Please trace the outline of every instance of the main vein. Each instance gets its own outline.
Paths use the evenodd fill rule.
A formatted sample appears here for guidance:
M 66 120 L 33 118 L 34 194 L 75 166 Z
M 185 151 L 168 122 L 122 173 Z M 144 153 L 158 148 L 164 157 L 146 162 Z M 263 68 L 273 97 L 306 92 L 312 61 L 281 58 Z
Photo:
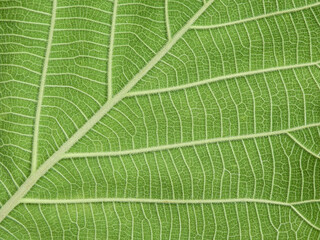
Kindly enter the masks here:
M 47 73 L 48 66 L 51 49 L 53 37 L 54 28 L 55 24 L 56 16 L 57 0 L 53 0 L 52 10 L 51 21 L 49 29 L 48 40 L 45 56 L 44 61 L 42 72 L 40 80 L 40 86 L 39 90 L 37 107 L 36 111 L 33 140 L 32 151 L 31 173 L 31 174 L 35 172 L 37 167 L 37 162 L 38 144 L 39 130 L 40 120 L 41 110 L 44 92 L 45 84 Z
M 33 172 L 6 203 L 2 207 L 0 210 L 0 222 L 19 204 L 22 198 L 43 175 L 58 162 L 71 147 L 94 126 L 101 118 L 113 108 L 113 106 L 123 99 L 132 88 L 172 47 L 190 28 L 192 25 L 205 10 L 211 5 L 214 0 L 210 0 L 205 4 L 200 9 L 164 46 L 150 61 L 140 72 L 136 74 L 133 78 L 120 92 L 110 99 L 70 138 L 44 163 L 34 172 Z

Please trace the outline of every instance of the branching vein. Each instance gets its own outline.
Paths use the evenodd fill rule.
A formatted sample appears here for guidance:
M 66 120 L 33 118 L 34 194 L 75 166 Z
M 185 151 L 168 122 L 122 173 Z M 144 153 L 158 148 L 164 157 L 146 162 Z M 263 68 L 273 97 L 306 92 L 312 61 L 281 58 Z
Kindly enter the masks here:
M 210 0 L 180 29 L 175 35 L 151 60 L 139 73 L 135 75 L 131 81 L 117 94 L 112 98 L 105 103 L 82 127 L 70 138 L 43 164 L 32 174 L 26 180 L 9 200 L 4 204 L 0 210 L 0 222 L 19 204 L 21 199 L 32 187 L 43 175 L 63 157 L 66 151 L 67 151 L 83 136 L 107 113 L 120 101 L 121 101 L 137 82 L 162 58 L 183 35 L 189 30 L 192 25 L 205 10 L 211 5 L 214 0 Z

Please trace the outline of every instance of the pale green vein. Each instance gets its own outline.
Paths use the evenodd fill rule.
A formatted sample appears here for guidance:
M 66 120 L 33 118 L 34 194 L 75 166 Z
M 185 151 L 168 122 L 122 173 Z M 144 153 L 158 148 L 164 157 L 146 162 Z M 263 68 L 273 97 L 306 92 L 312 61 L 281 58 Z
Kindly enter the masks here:
M 307 148 L 290 133 L 288 131 L 287 135 L 296 143 L 302 148 L 309 153 L 315 157 L 319 159 L 320 159 L 320 156 L 315 153 L 309 149 Z
M 166 28 L 168 40 L 171 40 L 172 36 L 171 35 L 170 24 L 169 13 L 168 8 L 169 8 L 168 4 L 169 6 L 168 0 L 165 0 L 165 14 L 166 24 Z
M 289 203 L 292 205 L 296 205 L 307 204 L 320 203 L 320 199 L 312 199 L 308 200 L 306 200 L 294 202 Z
M 113 98 L 109 100 L 69 139 L 31 175 L 27 179 L 6 203 L 2 207 L 0 210 L 0 222 L 20 203 L 21 199 L 32 187 L 45 173 L 61 159 L 62 159 L 65 153 L 83 136 L 108 112 L 112 109 L 113 106 L 123 99 L 126 95 L 139 80 L 162 58 L 183 35 L 189 30 L 191 26 L 206 9 L 211 5 L 214 0 L 210 0 L 179 30 L 170 41 L 167 42 L 164 46 L 139 73 L 135 75 L 131 81 L 117 94 Z
M 320 203 L 320 199 L 314 199 L 296 202 L 284 202 L 265 199 L 240 198 L 230 199 L 159 199 L 137 198 L 94 198 L 72 199 L 48 199 L 26 198 L 22 198 L 20 203 L 41 204 L 67 204 L 88 203 L 111 202 L 127 202 L 148 203 L 152 203 L 175 204 L 212 204 L 235 203 L 259 203 L 279 205 L 288 206 L 305 204 L 314 203 Z
M 138 91 L 130 92 L 126 95 L 129 97 L 134 96 L 144 95 L 155 94 L 166 92 L 176 91 L 199 86 L 211 83 L 234 78 L 250 76 L 253 75 L 266 73 L 278 71 L 287 70 L 304 67 L 313 66 L 317 66 L 320 62 L 318 61 L 319 62 L 315 62 L 298 64 L 283 66 L 269 68 L 256 70 L 252 71 L 242 72 L 221 76 L 196 82 L 165 88 L 147 90 L 143 91 Z
M 47 73 L 50 54 L 53 37 L 55 23 L 56 15 L 57 0 L 54 0 L 52 4 L 52 11 L 50 27 L 48 37 L 48 41 L 45 56 L 44 61 L 41 78 L 40 81 L 40 87 L 38 95 L 38 100 L 35 119 L 34 131 L 32 149 L 32 157 L 31 170 L 31 174 L 32 174 L 36 171 L 37 165 L 38 142 L 41 111 L 42 103 L 44 94 L 45 84 Z
M 9 7 L 9 6 L 7 7 L 0 7 L 0 10 L 6 10 L 15 9 L 19 9 L 29 12 L 31 12 L 44 15 L 48 16 L 52 16 L 52 14 L 45 12 L 37 10 L 35 10 L 33 9 L 20 6 L 15 6 Z
M 45 26 L 49 26 L 49 24 L 45 23 L 34 22 L 18 20 L 10 19 L 0 19 L 0 22 L 11 23 L 16 23 L 29 24 L 36 25 Z
M 251 21 L 255 21 L 261 19 L 279 15 L 296 12 L 311 8 L 315 7 L 320 5 L 320 1 L 316 3 L 312 4 L 296 8 L 284 10 L 267 14 L 260 15 L 253 17 L 243 19 L 235 21 L 218 24 L 210 25 L 199 26 L 197 25 L 192 26 L 191 29 L 213 29 L 227 26 L 240 24 L 243 23 Z
M 209 139 L 194 141 L 172 144 L 157 146 L 146 148 L 135 149 L 129 150 L 109 152 L 95 152 L 73 153 L 65 153 L 64 158 L 96 157 L 109 156 L 114 156 L 127 155 L 143 153 L 159 151 L 192 146 L 201 145 L 215 143 L 220 142 L 233 141 L 249 139 L 256 138 L 265 137 L 283 134 L 287 134 L 290 132 L 312 127 L 320 126 L 320 123 L 316 123 L 297 127 L 288 129 L 269 132 L 258 133 L 243 135 L 236 136 L 224 137 Z
M 114 45 L 115 31 L 116 22 L 116 18 L 117 10 L 118 0 L 115 0 L 113 4 L 113 12 L 111 29 L 110 40 L 109 50 L 108 63 L 108 99 L 109 101 L 112 97 L 113 92 L 112 89 L 112 62 Z
M 315 225 L 305 217 L 293 206 L 291 206 L 291 207 L 296 214 L 308 224 L 315 229 L 319 231 L 320 231 L 320 228 L 319 227 Z
M 110 202 L 113 203 L 117 202 L 122 203 L 141 203 L 164 204 L 226 204 L 249 203 L 255 203 L 276 205 L 289 207 L 304 221 L 316 230 L 320 230 L 320 228 L 315 225 L 300 213 L 294 206 L 298 204 L 310 203 L 310 200 L 298 202 L 284 202 L 265 199 L 237 198 L 239 199 L 158 199 L 136 198 L 97 198 L 75 199 L 43 199 L 23 198 L 20 203 L 31 204 L 79 204 L 102 203 L 106 203 Z M 320 199 L 315 200 L 311 200 L 315 203 L 319 203 Z
M 248 198 L 232 199 L 158 199 L 136 198 L 98 198 L 76 199 L 42 199 L 26 198 L 21 199 L 21 203 L 40 204 L 65 204 L 84 203 L 88 203 L 111 202 L 123 202 L 130 203 L 128 202 L 137 203 L 145 203 L 180 204 L 212 204 L 235 203 L 261 203 L 279 205 L 287 206 L 291 206 L 291 203 L 288 203 L 263 199 L 252 199 Z

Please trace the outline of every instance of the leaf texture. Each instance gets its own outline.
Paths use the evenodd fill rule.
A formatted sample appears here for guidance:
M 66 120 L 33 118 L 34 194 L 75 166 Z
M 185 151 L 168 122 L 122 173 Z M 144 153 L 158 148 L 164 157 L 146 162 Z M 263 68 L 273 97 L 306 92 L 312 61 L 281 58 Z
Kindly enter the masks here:
M 74 1 L 56 0 L 20 1 L 0 1 L 0 74 L 1 78 L 0 113 L 1 148 L 0 173 L 0 239 L 320 239 L 320 1 L 185 0 L 181 1 L 165 0 L 158 1 L 140 0 L 81 0 Z

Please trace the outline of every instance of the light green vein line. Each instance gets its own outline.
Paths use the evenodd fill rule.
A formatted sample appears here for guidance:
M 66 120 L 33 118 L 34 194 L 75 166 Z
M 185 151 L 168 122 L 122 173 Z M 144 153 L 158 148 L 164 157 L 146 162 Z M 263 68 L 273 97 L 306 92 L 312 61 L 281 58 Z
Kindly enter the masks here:
M 320 199 L 309 199 L 311 200 L 307 200 L 295 202 L 292 202 L 289 204 L 294 205 L 309 204 L 312 203 L 310 204 L 315 203 L 320 203 Z
M 158 89 L 154 89 L 142 91 L 138 91 L 130 92 L 126 95 L 129 97 L 142 95 L 155 94 L 166 92 L 176 91 L 184 89 L 203 85 L 211 83 L 234 78 L 241 77 L 249 76 L 259 74 L 272 72 L 284 70 L 289 70 L 294 68 L 298 68 L 312 66 L 317 66 L 320 62 L 319 60 L 318 62 L 306 63 L 292 65 L 282 66 L 257 70 L 226 75 L 200 81 L 171 87 Z
M 208 29 L 213 29 L 227 26 L 239 24 L 251 21 L 259 20 L 260 19 L 267 18 L 272 16 L 283 15 L 281 14 L 291 13 L 304 10 L 305 9 L 307 9 L 318 6 L 320 5 L 320 1 L 316 3 L 312 4 L 297 8 L 284 10 L 282 11 L 274 12 L 253 17 L 243 19 L 235 21 L 212 25 L 205 25 L 199 26 L 197 25 L 191 26 L 191 29 L 197 29 L 201 30 Z
M 193 199 L 188 200 L 176 199 L 157 199 L 135 198 L 99 198 L 77 199 L 43 199 L 23 198 L 20 203 L 41 204 L 60 204 L 89 203 L 110 202 L 143 203 L 148 203 L 171 204 L 212 204 L 235 203 L 259 203 L 289 206 L 292 204 L 278 201 L 267 200 L 261 199 L 251 199 L 247 198 L 239 199 L 199 199 L 191 200 Z
M 165 14 L 166 24 L 166 28 L 168 40 L 171 40 L 172 36 L 171 35 L 170 24 L 169 13 L 168 8 L 169 8 L 168 4 L 169 6 L 168 0 L 165 0 Z
M 0 7 L 0 10 L 4 10 L 17 9 L 21 9 L 28 12 L 31 12 L 44 15 L 48 16 L 52 16 L 52 14 L 45 12 L 37 10 L 32 9 L 19 6 L 14 6 L 10 7 Z
M 293 206 L 291 206 L 291 207 L 295 213 L 309 225 L 315 229 L 319 231 L 320 231 L 320 228 L 319 227 L 315 225 L 311 222 L 305 217 Z
M 19 20 L 9 19 L 0 19 L 0 22 L 11 23 L 15 23 L 30 24 L 44 26 L 50 26 L 49 24 L 45 23 L 35 22 L 31 22 Z
M 297 144 L 303 149 L 307 152 L 314 156 L 315 157 L 319 159 L 320 159 L 320 156 L 313 152 L 309 149 L 307 148 L 299 141 L 290 133 L 288 131 L 287 135 Z
M 305 204 L 314 203 L 320 203 L 320 199 L 314 199 L 296 202 L 284 202 L 265 199 L 240 198 L 232 199 L 158 199 L 136 198 L 94 198 L 72 199 L 48 199 L 26 198 L 22 198 L 20 203 L 41 204 L 65 204 L 88 203 L 111 202 L 127 202 L 148 203 L 152 203 L 175 204 L 212 204 L 235 203 L 259 203 L 279 205 L 289 206 Z
M 0 210 L 0 222 L 19 204 L 21 200 L 24 196 L 41 177 L 61 159 L 62 159 L 65 153 L 83 136 L 107 113 L 113 108 L 113 106 L 123 99 L 126 95 L 147 72 L 162 58 L 183 35 L 188 31 L 190 27 L 198 18 L 211 4 L 215 0 L 210 0 L 177 32 L 171 40 L 167 42 L 164 46 L 139 73 L 137 73 L 129 83 L 117 94 L 113 98 L 109 100 L 70 138 L 50 157 L 32 174 L 31 174 L 19 188 L 12 196 L 2 207 Z
M 309 220 L 300 213 L 294 206 L 299 204 L 320 203 L 320 199 L 309 200 L 297 202 L 284 202 L 265 199 L 252 199 L 248 198 L 228 199 L 166 199 L 157 199 L 135 198 L 95 198 L 73 199 L 42 199 L 26 198 L 22 198 L 20 202 L 26 204 L 79 204 L 102 203 L 116 203 L 114 202 L 123 203 L 129 203 L 164 204 L 226 204 L 249 203 L 254 203 L 276 205 L 290 207 L 299 217 L 309 225 L 315 229 L 320 231 L 320 228 L 315 225 Z
M 31 174 L 32 174 L 36 171 L 37 165 L 38 142 L 39 130 L 42 103 L 43 99 L 45 84 L 47 73 L 50 54 L 53 37 L 55 23 L 56 15 L 57 0 L 53 0 L 50 28 L 48 36 L 48 41 L 45 56 L 42 73 L 40 81 L 40 87 L 38 97 L 38 102 L 37 106 L 35 119 L 34 132 L 32 148 L 32 155 L 31 170 Z
M 320 123 L 316 123 L 297 127 L 288 129 L 275 131 L 271 132 L 267 132 L 236 136 L 207 139 L 203 140 L 186 142 L 173 144 L 157 146 L 153 147 L 136 149 L 120 151 L 108 152 L 95 152 L 73 153 L 66 153 L 63 158 L 90 157 L 115 156 L 135 154 L 151 152 L 166 150 L 184 147 L 194 146 L 198 145 L 209 144 L 219 142 L 232 141 L 248 139 L 264 137 L 277 135 L 284 134 L 295 131 L 311 127 L 320 126 Z
M 108 65 L 108 99 L 109 101 L 112 97 L 113 92 L 112 89 L 112 62 L 114 45 L 115 31 L 116 22 L 116 18 L 117 10 L 118 0 L 115 0 L 113 4 L 113 12 L 111 29 L 110 42 L 109 48 Z

